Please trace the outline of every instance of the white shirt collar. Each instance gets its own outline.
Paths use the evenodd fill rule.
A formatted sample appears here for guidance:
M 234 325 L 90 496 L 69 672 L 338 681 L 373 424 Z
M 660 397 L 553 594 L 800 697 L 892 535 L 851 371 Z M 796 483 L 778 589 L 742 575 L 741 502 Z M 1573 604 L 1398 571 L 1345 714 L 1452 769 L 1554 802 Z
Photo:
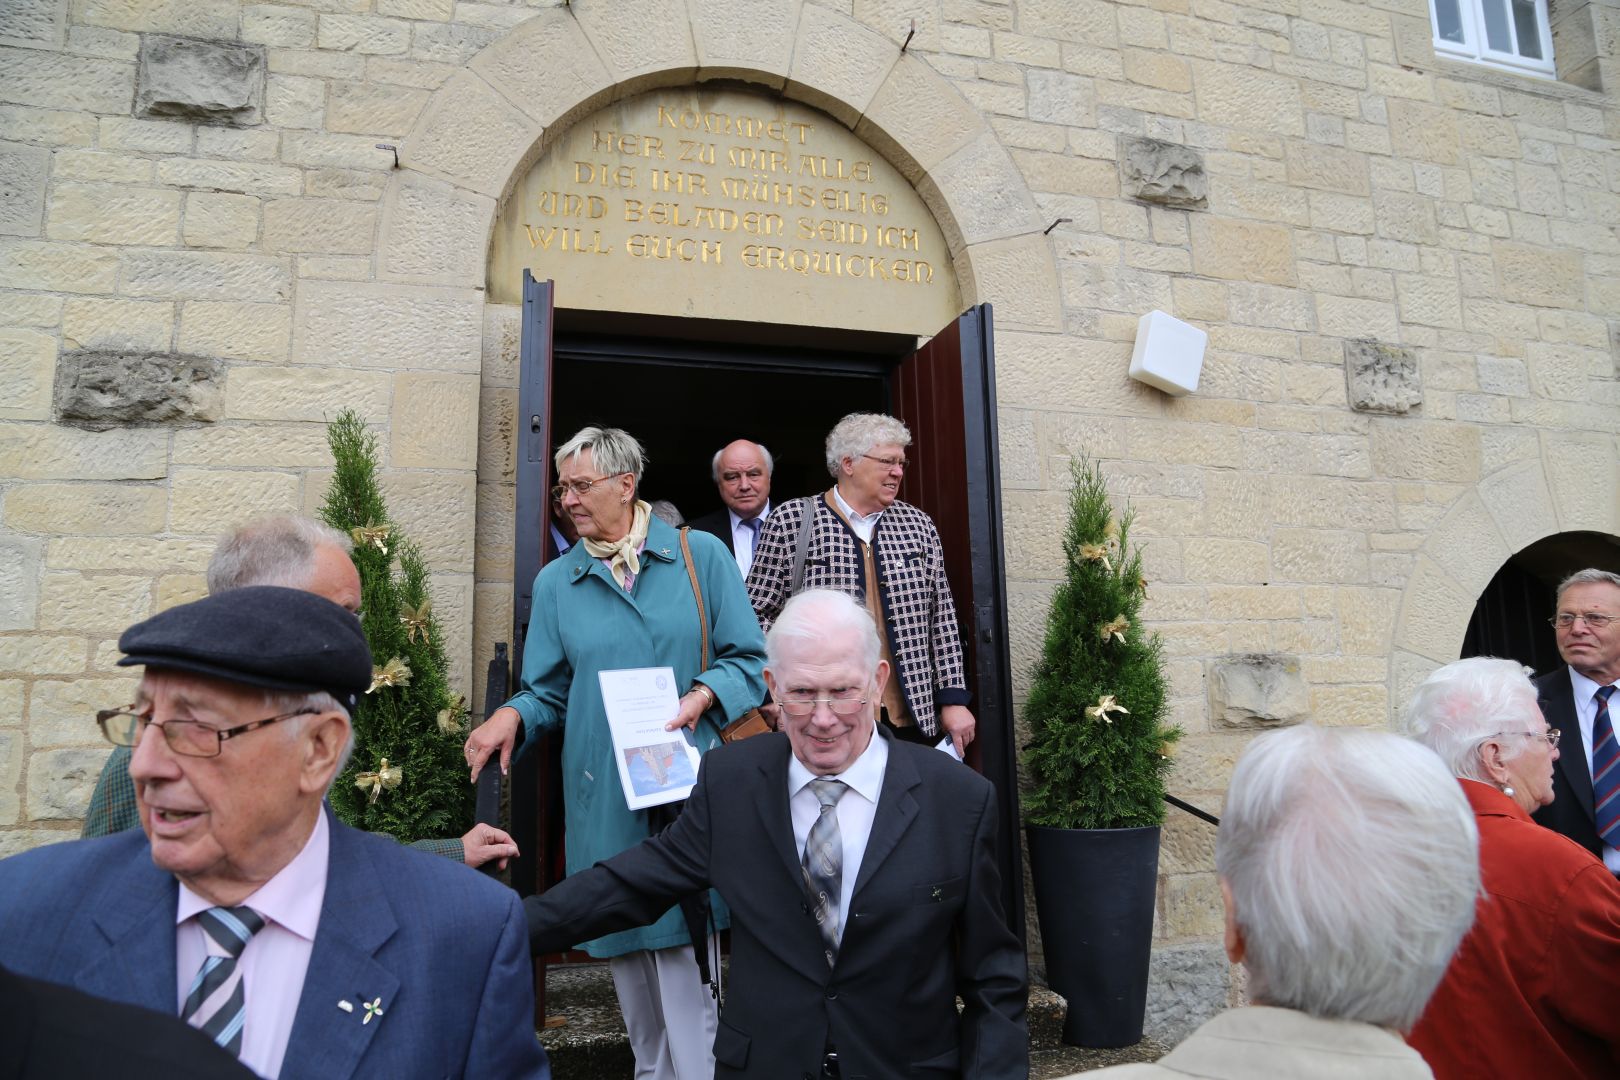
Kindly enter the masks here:
M 730 518 L 731 526 L 734 533 L 745 519 L 741 518 L 735 511 L 728 507 L 728 514 Z M 763 521 L 767 519 L 770 513 L 771 503 L 768 499 L 767 501 L 755 517 Z
M 889 753 L 886 739 L 876 728 L 875 723 L 867 749 L 842 773 L 823 778 L 810 772 L 796 756 L 790 754 L 788 784 L 790 799 L 815 779 L 837 779 L 875 805 L 881 789 Z
M 264 918 L 309 941 L 313 941 L 319 921 L 328 869 L 329 828 L 323 806 L 311 835 L 299 853 L 273 877 L 238 905 L 250 907 Z M 176 925 L 201 912 L 217 906 L 180 883 Z
M 1583 708 L 1590 706 L 1598 690 L 1607 684 L 1601 684 L 1589 678 L 1572 667 L 1568 667 L 1573 693 L 1577 705 Z M 1612 716 L 1618 703 L 1611 700 L 1610 707 Z
M 882 508 L 869 515 L 863 515 L 852 507 L 843 497 L 839 487 L 836 483 L 833 489 L 833 497 L 839 509 L 849 518 L 852 523 L 861 522 L 876 522 L 880 516 L 884 513 L 886 508 Z

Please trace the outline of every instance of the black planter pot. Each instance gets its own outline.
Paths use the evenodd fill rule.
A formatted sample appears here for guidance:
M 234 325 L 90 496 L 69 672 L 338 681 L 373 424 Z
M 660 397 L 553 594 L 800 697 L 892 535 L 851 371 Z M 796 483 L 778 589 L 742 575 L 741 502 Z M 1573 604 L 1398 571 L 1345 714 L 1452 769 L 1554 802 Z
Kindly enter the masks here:
M 1133 1045 L 1142 1039 L 1153 926 L 1160 832 L 1158 827 L 1105 830 L 1077 830 L 1027 826 L 1032 880 L 1050 987 L 1068 1003 L 1062 1037 L 1067 1044 L 1107 1049 Z

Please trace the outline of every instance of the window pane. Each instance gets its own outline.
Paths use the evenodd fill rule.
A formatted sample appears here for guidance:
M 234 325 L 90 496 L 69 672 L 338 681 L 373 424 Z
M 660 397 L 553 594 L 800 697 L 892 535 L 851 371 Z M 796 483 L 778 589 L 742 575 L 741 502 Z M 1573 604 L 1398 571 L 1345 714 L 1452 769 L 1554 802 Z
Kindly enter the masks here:
M 1536 0 L 1512 0 L 1512 11 L 1518 46 L 1519 55 L 1527 58 L 1538 59 L 1543 58 L 1536 15 Z
M 1484 18 L 1487 46 L 1493 51 L 1509 53 L 1513 51 L 1506 9 L 1506 0 L 1481 0 L 1481 7 Z
M 1437 36 L 1441 39 L 1461 44 L 1466 43 L 1461 13 L 1458 0 L 1434 0 L 1434 8 Z

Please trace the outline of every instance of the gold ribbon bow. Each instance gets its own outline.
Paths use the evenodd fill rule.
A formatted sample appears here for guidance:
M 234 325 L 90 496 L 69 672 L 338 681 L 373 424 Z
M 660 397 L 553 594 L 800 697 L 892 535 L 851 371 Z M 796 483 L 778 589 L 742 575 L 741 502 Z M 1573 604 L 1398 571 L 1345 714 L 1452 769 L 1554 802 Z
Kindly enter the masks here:
M 399 621 L 406 627 L 408 642 L 415 644 L 419 632 L 424 644 L 430 644 L 429 622 L 431 613 L 431 598 L 424 598 L 419 607 L 413 607 L 403 603 Z
M 1100 561 L 1108 571 L 1112 573 L 1112 566 L 1108 556 L 1109 547 L 1105 544 L 1088 544 L 1080 544 L 1079 553 L 1082 558 L 1091 561 Z
M 1116 712 L 1129 716 L 1129 710 L 1117 703 L 1113 694 L 1100 695 L 1097 706 L 1086 707 L 1085 713 L 1088 719 L 1099 720 L 1112 724 L 1113 720 L 1109 713 Z
M 446 736 L 460 734 L 467 709 L 465 697 L 462 696 L 445 708 L 440 710 L 437 715 L 437 725 L 440 732 Z
M 370 694 L 383 687 L 393 687 L 409 685 L 413 674 L 407 663 L 399 657 L 394 657 L 381 667 L 374 667 L 372 681 L 366 692 Z
M 350 535 L 356 545 L 363 547 L 369 544 L 373 545 L 384 555 L 388 554 L 386 543 L 392 528 L 386 524 L 378 526 L 358 526 L 350 529 Z
M 1099 636 L 1104 643 L 1109 642 L 1110 638 L 1122 644 L 1126 643 L 1125 631 L 1129 628 L 1129 619 L 1122 614 L 1118 616 L 1111 621 L 1099 627 Z
M 398 766 L 390 766 L 387 758 L 381 758 L 378 771 L 372 772 L 362 772 L 356 778 L 355 785 L 363 791 L 369 790 L 368 803 L 375 804 L 383 790 L 398 787 L 402 780 L 402 769 Z
M 1104 534 L 1106 542 L 1114 542 L 1118 539 L 1120 528 L 1116 519 L 1110 516 L 1105 525 L 1104 530 Z

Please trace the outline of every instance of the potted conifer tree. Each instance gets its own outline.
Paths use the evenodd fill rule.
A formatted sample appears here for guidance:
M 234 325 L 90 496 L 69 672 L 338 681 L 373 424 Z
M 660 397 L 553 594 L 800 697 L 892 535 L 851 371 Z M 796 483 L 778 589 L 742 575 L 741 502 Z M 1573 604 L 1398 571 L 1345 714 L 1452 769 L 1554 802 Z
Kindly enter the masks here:
M 355 751 L 329 796 L 335 813 L 348 824 L 406 841 L 462 835 L 472 824 L 474 788 L 468 784 L 462 751 L 467 725 L 467 703 L 451 692 L 442 632 L 430 606 L 427 567 L 418 546 L 403 535 L 388 514 L 378 479 L 377 440 L 356 412 L 347 409 L 328 425 L 328 440 L 336 466 L 321 513 L 325 522 L 354 540 L 353 558 L 362 580 L 362 625 L 374 658 L 373 682 L 353 712 Z
M 1031 871 L 1050 987 L 1068 1001 L 1064 1041 L 1080 1046 L 1119 1047 L 1140 1042 L 1143 1029 L 1157 879 L 1158 852 L 1170 748 L 1181 732 L 1165 722 L 1166 695 L 1160 640 L 1142 628 L 1138 615 L 1146 593 L 1140 549 L 1130 547 L 1131 512 L 1115 515 L 1101 474 L 1093 461 L 1075 460 L 1064 549 L 1066 577 L 1053 599 L 1044 647 L 1024 713 L 1033 737 L 1024 758 L 1031 784 L 1024 805 Z

